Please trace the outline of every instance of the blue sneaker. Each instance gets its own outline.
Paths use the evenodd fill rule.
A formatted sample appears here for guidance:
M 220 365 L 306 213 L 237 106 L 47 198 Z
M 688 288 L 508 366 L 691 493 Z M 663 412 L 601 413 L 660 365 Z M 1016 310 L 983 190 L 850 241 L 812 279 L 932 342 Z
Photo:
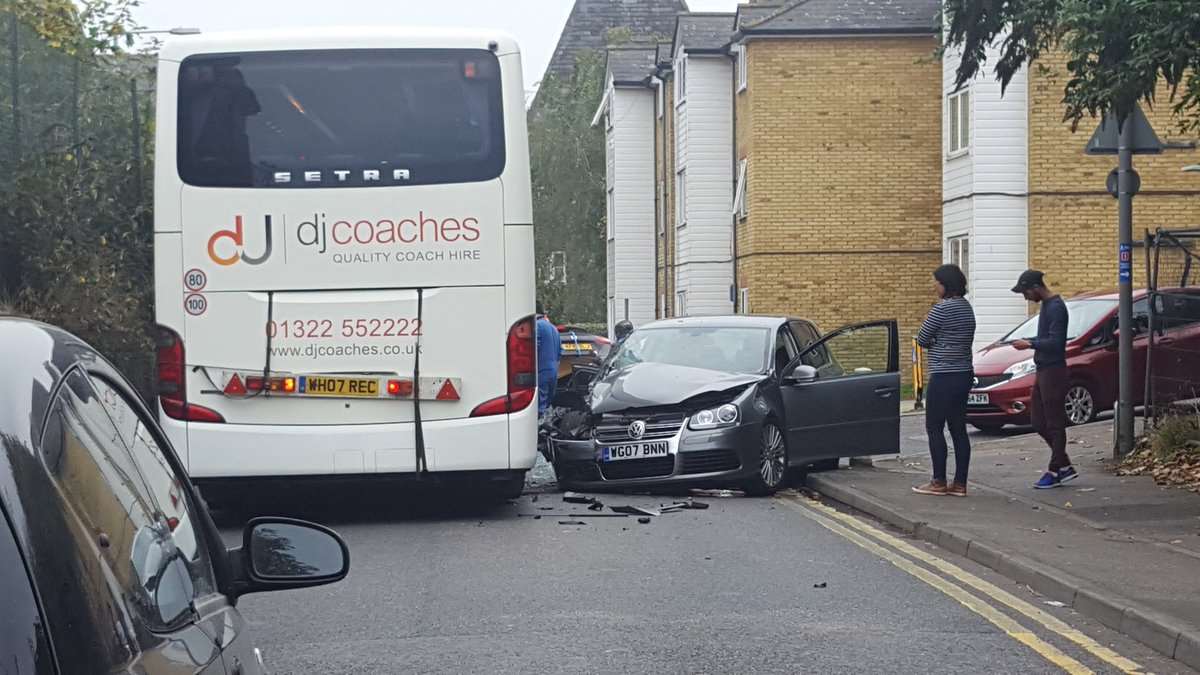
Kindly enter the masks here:
M 1066 483 L 1079 477 L 1078 472 L 1071 466 L 1060 469 L 1057 473 L 1057 478 L 1060 483 Z
M 1061 482 L 1057 474 L 1049 472 L 1047 472 L 1032 486 L 1036 489 L 1049 489 L 1061 487 Z

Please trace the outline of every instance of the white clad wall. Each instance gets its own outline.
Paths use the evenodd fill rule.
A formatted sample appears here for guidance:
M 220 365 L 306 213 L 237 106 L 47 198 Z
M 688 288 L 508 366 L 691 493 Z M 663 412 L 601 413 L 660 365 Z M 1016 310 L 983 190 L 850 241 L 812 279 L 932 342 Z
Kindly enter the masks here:
M 732 64 L 729 58 L 688 55 L 685 133 L 676 133 L 681 142 L 681 155 L 687 170 L 686 193 L 687 216 L 686 235 L 680 233 L 681 263 L 685 269 L 680 288 L 687 291 L 687 312 L 691 315 L 732 313 L 733 307 L 730 292 L 732 281 L 732 209 L 733 191 Z
M 655 249 L 655 169 L 654 140 L 655 102 L 653 90 L 648 88 L 616 88 L 612 99 L 613 151 L 615 158 L 613 179 L 615 222 L 613 249 L 608 264 L 614 272 L 614 316 L 610 317 L 610 324 L 625 319 L 625 306 L 628 299 L 628 318 L 636 326 L 653 320 L 655 309 L 654 259 Z
M 965 234 L 970 236 L 970 297 L 977 316 L 976 347 L 982 347 L 1007 333 L 1027 317 L 1028 306 L 1020 296 L 1010 291 L 1028 260 L 1028 78 L 1025 69 L 1015 76 L 1002 96 L 1000 85 L 987 70 L 968 85 L 971 95 L 971 138 L 969 154 L 954 158 L 944 157 L 943 203 L 943 230 L 945 239 Z M 944 62 L 944 93 L 952 92 L 954 71 L 959 61 L 958 53 L 947 53 Z M 989 49 L 989 63 L 999 58 L 998 49 Z M 948 118 L 943 117 L 943 125 L 948 127 Z

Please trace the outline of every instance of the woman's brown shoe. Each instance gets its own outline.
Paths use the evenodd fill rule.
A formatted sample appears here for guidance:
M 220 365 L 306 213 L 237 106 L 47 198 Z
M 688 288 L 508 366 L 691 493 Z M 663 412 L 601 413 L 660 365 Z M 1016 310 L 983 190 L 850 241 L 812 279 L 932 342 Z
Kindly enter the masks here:
M 948 494 L 948 488 L 944 481 L 934 480 L 927 484 L 919 486 L 913 486 L 912 490 L 919 494 L 938 496 L 944 496 Z
M 951 482 L 946 489 L 945 494 L 958 497 L 967 497 L 967 488 L 965 484 L 955 482 Z

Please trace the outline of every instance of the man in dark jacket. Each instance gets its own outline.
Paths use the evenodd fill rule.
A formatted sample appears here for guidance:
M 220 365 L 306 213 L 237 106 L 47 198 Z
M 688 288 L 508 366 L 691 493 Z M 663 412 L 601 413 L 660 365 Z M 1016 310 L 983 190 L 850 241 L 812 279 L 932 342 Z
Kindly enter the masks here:
M 536 318 L 535 329 L 538 375 L 538 410 L 539 418 L 549 408 L 554 398 L 557 383 L 559 363 L 562 355 L 561 339 L 558 330 L 545 314 L 541 302 L 536 305 Z
M 1050 447 L 1051 455 L 1047 471 L 1033 486 L 1039 489 L 1055 488 L 1079 476 L 1066 453 L 1066 421 L 1065 400 L 1069 385 L 1069 377 L 1065 354 L 1069 316 L 1065 301 L 1045 285 L 1043 272 L 1031 269 L 1022 273 L 1013 291 L 1022 294 L 1027 301 L 1041 303 L 1037 335 L 1033 340 L 1016 340 L 1012 346 L 1019 350 L 1033 349 L 1036 377 L 1030 409 L 1032 425 Z

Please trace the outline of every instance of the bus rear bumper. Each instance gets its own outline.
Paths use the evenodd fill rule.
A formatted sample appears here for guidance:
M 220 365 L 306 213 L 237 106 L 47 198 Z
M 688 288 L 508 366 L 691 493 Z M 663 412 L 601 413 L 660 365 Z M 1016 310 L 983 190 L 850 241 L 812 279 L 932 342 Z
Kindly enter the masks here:
M 193 478 L 312 476 L 394 474 L 415 473 L 417 459 L 414 423 L 346 425 L 262 425 L 187 423 L 166 419 L 162 423 Z M 532 406 L 518 413 L 488 417 L 430 421 L 423 424 L 426 461 L 429 472 L 528 470 L 533 466 L 536 454 L 536 408 Z

